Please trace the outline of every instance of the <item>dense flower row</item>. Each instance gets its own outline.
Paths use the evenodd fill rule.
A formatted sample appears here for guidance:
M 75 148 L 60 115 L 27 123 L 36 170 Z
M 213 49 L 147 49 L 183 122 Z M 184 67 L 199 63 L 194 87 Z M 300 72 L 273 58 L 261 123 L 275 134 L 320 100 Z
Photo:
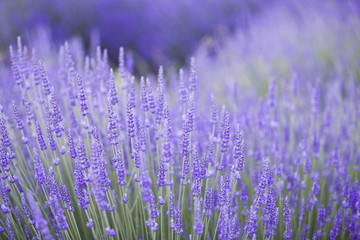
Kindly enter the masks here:
M 195 58 L 191 60 L 189 71 L 180 69 L 177 81 L 167 81 L 165 71 L 161 66 L 155 81 L 152 76 L 136 79 L 125 69 L 124 50 L 120 48 L 118 68 L 112 69 L 109 64 L 106 51 L 99 48 L 95 56 L 75 61 L 67 43 L 61 47 L 55 59 L 41 59 L 33 49 L 30 54 L 19 38 L 17 48 L 10 47 L 12 79 L 6 80 L 18 85 L 18 93 L 0 114 L 0 152 L 1 174 L 0 183 L 1 211 L 0 229 L 3 238 L 14 239 L 173 239 L 185 238 L 198 239 L 358 239 L 360 235 L 360 224 L 359 147 L 360 110 L 357 105 L 360 99 L 360 90 L 351 76 L 319 76 L 328 79 L 311 84 L 301 84 L 301 77 L 295 75 L 288 81 L 270 80 L 268 93 L 264 98 L 231 90 L 213 93 L 223 98 L 216 101 L 211 93 L 202 91 L 205 80 L 197 77 Z

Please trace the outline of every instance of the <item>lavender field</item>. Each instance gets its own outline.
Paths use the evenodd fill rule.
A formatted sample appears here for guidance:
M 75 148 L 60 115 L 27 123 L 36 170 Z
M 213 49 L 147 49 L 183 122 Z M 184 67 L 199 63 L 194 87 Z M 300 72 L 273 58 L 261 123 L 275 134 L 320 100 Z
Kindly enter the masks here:
M 232 34 L 209 34 L 212 25 L 190 26 L 188 30 L 205 33 L 200 39 L 192 33 L 183 38 L 171 33 L 163 38 L 171 27 L 160 17 L 145 27 L 149 40 L 122 39 L 128 34 L 126 27 L 112 39 L 109 29 L 100 24 L 100 42 L 98 46 L 89 46 L 85 33 L 79 32 L 77 37 L 64 34 L 67 40 L 42 28 L 16 36 L 11 34 L 11 25 L 1 33 L 10 39 L 8 46 L 3 36 L 0 58 L 0 239 L 141 239 L 160 240 L 261 239 L 360 239 L 360 5 L 355 1 L 319 1 L 289 2 L 277 1 L 249 3 L 230 19 L 226 11 L 218 11 L 216 17 L 226 26 L 234 24 Z M 210 10 L 230 7 L 211 0 L 200 20 L 211 23 Z M 140 23 L 147 17 L 137 17 L 136 3 L 118 6 Z M 98 10 L 98 23 L 118 22 L 125 25 L 124 16 L 114 19 Z M 112 0 L 104 2 L 90 1 L 100 9 L 116 5 Z M 192 2 L 177 3 L 192 13 Z M 157 36 L 158 25 L 164 27 Z M 250 19 L 244 26 L 245 14 Z

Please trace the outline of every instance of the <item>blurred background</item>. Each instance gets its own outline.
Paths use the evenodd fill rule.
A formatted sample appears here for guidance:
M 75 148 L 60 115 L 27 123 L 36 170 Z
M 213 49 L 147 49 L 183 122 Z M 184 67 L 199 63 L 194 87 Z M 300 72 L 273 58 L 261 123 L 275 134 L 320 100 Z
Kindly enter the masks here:
M 116 66 L 119 46 L 125 46 L 129 61 L 128 65 L 135 73 L 144 74 L 150 71 L 155 72 L 159 65 L 176 68 L 187 63 L 190 56 L 196 56 L 199 67 L 199 74 L 205 78 L 227 79 L 226 83 L 232 85 L 232 79 L 241 79 L 241 83 L 245 85 L 254 83 L 262 87 L 261 79 L 265 79 L 270 75 L 277 73 L 284 77 L 295 76 L 297 71 L 306 74 L 314 69 L 320 69 L 324 71 L 340 62 L 348 62 L 347 67 L 354 68 L 358 74 L 360 49 L 360 29 L 359 18 L 360 0 L 307 0 L 301 1 L 289 0 L 172 0 L 133 0 L 129 1 L 109 0 L 0 0 L 0 51 L 2 61 L 8 61 L 8 44 L 15 44 L 17 36 L 22 36 L 24 42 L 31 46 L 48 47 L 44 42 L 49 42 L 56 46 L 67 40 L 75 42 L 88 54 L 94 53 L 97 45 L 107 48 L 111 62 Z
M 74 37 L 81 37 L 86 50 L 90 50 L 99 44 L 103 47 L 108 49 L 110 57 L 114 62 L 117 58 L 119 46 L 124 46 L 131 51 L 133 55 L 144 68 L 151 68 L 169 62 L 183 63 L 187 56 L 197 48 L 204 37 L 220 35 L 231 35 L 239 28 L 246 29 L 251 18 L 269 5 L 273 1 L 254 0 L 228 0 L 224 1 L 214 0 L 176 0 L 172 1 L 164 0 L 133 0 L 129 1 L 109 0 L 57 0 L 53 1 L 43 0 L 1 0 L 0 5 L 0 45 L 2 50 L 7 49 L 10 42 L 15 42 L 16 36 L 21 35 L 26 41 L 38 34 L 39 28 L 47 32 L 53 42 L 61 43 L 65 40 Z

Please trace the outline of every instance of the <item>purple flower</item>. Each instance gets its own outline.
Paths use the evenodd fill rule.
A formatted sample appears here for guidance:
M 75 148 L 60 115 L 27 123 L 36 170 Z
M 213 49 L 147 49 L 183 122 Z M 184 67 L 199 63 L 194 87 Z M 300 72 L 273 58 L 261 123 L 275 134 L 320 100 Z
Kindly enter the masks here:
M 161 124 L 163 116 L 164 104 L 165 103 L 164 96 L 164 73 L 163 66 L 161 66 L 159 67 L 158 80 L 158 86 L 157 90 L 158 94 L 158 101 L 156 113 L 156 122 L 157 124 Z
M 205 201 L 204 212 L 204 216 L 211 218 L 213 216 L 214 202 L 214 193 L 213 189 L 209 186 L 207 186 L 205 192 Z
M 182 216 L 182 212 L 180 207 L 179 206 L 176 210 L 176 218 L 175 233 L 178 235 L 182 235 L 184 231 L 183 229 Z
M 27 225 L 24 225 L 23 230 L 24 228 L 24 232 L 26 239 L 30 239 L 31 237 L 31 235 Z
M 6 214 L 7 214 L 11 212 L 9 208 L 3 204 L 1 204 L 1 208 L 3 213 Z
M 224 126 L 221 135 L 221 151 L 222 153 L 226 152 L 229 146 L 230 136 L 230 115 L 227 111 L 225 114 L 224 122 Z
M 125 192 L 122 200 L 124 204 L 127 204 L 129 199 L 128 198 L 127 192 L 126 194 Z
M 118 177 L 117 183 L 121 186 L 125 186 L 126 185 L 125 172 L 125 171 L 123 163 L 123 156 L 121 152 L 122 151 L 118 151 L 116 156 L 113 161 L 114 161 L 117 175 Z
M 16 84 L 20 85 L 24 82 L 23 81 L 22 77 L 20 73 L 19 66 L 15 58 L 15 57 L 12 46 L 9 46 L 9 51 L 11 66 L 13 77 L 14 81 L 15 79 Z
M 16 124 L 16 128 L 20 131 L 22 131 L 24 127 L 24 125 L 20 115 L 16 106 L 15 101 L 12 101 L 12 108 L 14 116 L 14 117 Z
M 83 209 L 87 209 L 87 205 L 90 203 L 90 199 L 88 198 L 88 194 L 86 190 L 87 188 L 87 184 L 85 180 L 84 171 L 82 164 L 78 161 L 75 162 L 74 177 L 74 191 L 78 201 L 78 205 Z
M 193 229 L 194 227 L 194 232 L 199 235 L 202 235 L 203 231 L 204 223 L 203 225 L 202 218 L 202 214 L 201 212 L 202 208 L 202 204 L 201 200 L 199 200 L 196 202 L 195 211 L 194 220 L 194 224 Z
M 60 112 L 60 109 L 57 102 L 54 91 L 54 88 L 52 88 L 51 91 L 51 96 L 50 100 L 51 104 L 51 114 L 52 124 L 53 124 L 56 135 L 56 137 L 61 137 L 61 132 L 62 128 L 60 125 L 61 121 L 62 123 L 63 118 Z
M 5 215 L 6 230 L 7 230 L 8 235 L 8 239 L 11 240 L 15 240 L 15 236 L 12 228 L 10 220 L 8 215 Z
M 86 224 L 87 229 L 88 228 L 92 228 L 94 226 L 94 222 L 93 219 L 90 218 Z
M 156 201 L 155 197 L 153 193 L 151 193 L 150 196 L 150 207 L 148 208 L 150 217 L 154 219 L 158 217 L 159 215 L 159 211 L 157 209 L 156 205 Z
M 198 82 L 197 77 L 196 68 L 195 59 L 193 56 L 190 61 L 190 71 L 189 86 L 189 90 L 193 92 L 195 92 L 197 88 L 197 80 Z
M 285 199 L 284 212 L 284 222 L 285 228 L 286 228 L 284 233 L 283 236 L 286 239 L 291 239 L 292 232 L 291 225 L 291 212 L 290 212 L 288 196 L 287 195 Z
M 36 120 L 35 119 L 35 124 L 37 136 L 38 142 L 41 150 L 43 151 L 47 149 L 47 147 L 43 136 L 39 122 Z
M 169 204 L 169 209 L 168 213 L 170 218 L 174 218 L 176 215 L 175 202 L 173 190 L 170 188 Z
M 194 109 L 194 102 L 192 98 L 189 98 L 188 102 L 187 111 L 187 117 L 186 119 L 187 129 L 189 132 L 190 133 L 193 131 L 194 127 L 195 116 Z
M 147 91 L 144 77 L 141 77 L 140 82 L 140 92 L 141 108 L 146 112 L 150 111 L 149 110 L 149 106 L 148 95 Z
M 179 72 L 179 89 L 180 101 L 184 104 L 186 104 L 188 97 L 186 85 L 184 77 L 184 73 L 183 69 L 180 69 Z
M 44 93 L 45 96 L 50 95 L 51 91 L 50 89 L 48 77 L 46 73 L 44 63 L 41 61 L 39 61 L 40 70 L 42 82 L 42 85 Z
M 238 171 L 242 171 L 244 166 L 244 147 L 245 149 L 244 143 L 243 134 L 241 130 L 239 125 L 237 126 L 236 135 L 236 140 L 233 154 L 236 165 L 235 169 Z
M 152 91 L 151 80 L 148 78 L 146 78 L 147 93 L 148 97 L 149 107 L 151 113 L 154 114 L 156 113 L 156 108 L 154 96 Z
M 245 226 L 244 230 L 247 234 L 249 236 L 254 236 L 252 235 L 256 234 L 257 229 L 257 215 L 256 211 L 255 206 L 252 205 L 250 210 L 250 214 L 247 222 Z
M 113 145 L 117 145 L 119 142 L 119 137 L 117 121 L 114 111 L 113 106 L 109 97 L 108 102 L 108 127 L 107 125 L 108 138 L 111 144 Z
M 77 160 L 81 166 L 84 171 L 90 167 L 90 163 L 88 158 L 87 155 L 85 145 L 83 140 L 82 137 L 79 137 L 77 143 L 77 147 L 76 151 L 77 155 Z
M 118 69 L 119 67 L 119 73 L 121 78 L 125 79 L 126 75 L 125 62 L 125 58 L 124 49 L 125 48 L 121 47 L 119 49 L 119 64 Z
M 129 138 L 134 138 L 135 136 L 135 128 L 134 117 L 133 108 L 129 97 L 128 95 L 127 110 L 127 129 Z
M 326 223 L 326 219 L 325 218 L 326 214 L 326 210 L 324 206 L 325 205 L 321 205 L 318 211 L 318 217 L 317 224 L 319 229 L 320 227 L 320 229 L 324 227 Z
M 58 189 L 59 191 L 60 199 L 64 204 L 64 208 L 68 210 L 68 211 L 72 211 L 74 210 L 73 207 L 72 202 L 69 191 L 68 190 L 65 184 L 63 184 L 60 180 L 59 182 Z
M 81 74 L 77 74 L 77 78 L 78 94 L 78 98 L 80 106 L 81 113 L 84 117 L 88 115 L 89 114 L 89 110 L 86 101 L 87 98 L 86 97 L 84 83 L 80 75 Z
M 343 211 L 342 208 L 338 208 L 340 209 L 338 210 L 333 223 L 333 227 L 330 233 L 330 238 L 331 240 L 335 240 L 338 234 L 338 232 L 340 228 L 341 220 Z
M 32 121 L 34 118 L 34 114 L 32 109 L 31 108 L 31 103 L 28 96 L 26 91 L 25 91 L 22 97 L 22 102 L 25 108 L 26 112 L 26 121 L 28 125 L 31 125 Z
M 33 218 L 35 225 L 35 226 L 40 232 L 43 240 L 53 240 L 53 237 L 52 237 L 49 229 L 47 220 L 43 217 L 42 212 L 37 202 L 35 202 L 33 195 L 31 192 L 27 192 L 26 196 L 30 205 L 31 210 L 33 214 Z
M 312 189 L 312 193 L 315 197 L 316 196 L 319 194 L 320 187 L 319 182 L 319 177 L 317 173 L 314 177 Z
M 55 139 L 53 137 L 52 132 L 49 126 L 47 128 L 47 134 L 49 143 L 51 150 L 56 151 L 57 147 Z
M 75 159 L 77 155 L 76 152 L 75 146 L 72 133 L 71 129 L 69 129 L 67 133 L 67 142 L 69 149 L 69 153 L 71 158 Z
M 68 228 L 68 223 L 67 225 L 66 217 L 62 208 L 61 207 L 59 200 L 56 197 L 58 196 L 50 196 L 49 199 L 52 206 L 56 221 L 60 230 L 64 231 L 65 230 Z
M 106 230 L 106 234 L 110 237 L 114 237 L 116 235 L 115 230 L 110 228 L 111 227 L 106 227 L 105 232 Z
M 41 184 L 45 183 L 46 179 L 46 176 L 44 167 L 42 162 L 39 157 L 38 152 L 39 151 L 35 148 L 33 148 L 33 157 L 35 168 L 35 179 L 39 182 L 37 183 Z
M 6 128 L 6 123 L 4 117 L 1 116 L 0 119 L 0 130 L 2 137 L 2 142 L 5 147 L 9 147 L 11 145 L 11 141 L 9 135 L 9 134 Z
M 109 100 L 112 105 L 114 105 L 118 103 L 119 101 L 117 89 L 115 84 L 115 80 L 114 73 L 112 68 L 110 68 L 109 81 L 110 86 L 109 95 Z

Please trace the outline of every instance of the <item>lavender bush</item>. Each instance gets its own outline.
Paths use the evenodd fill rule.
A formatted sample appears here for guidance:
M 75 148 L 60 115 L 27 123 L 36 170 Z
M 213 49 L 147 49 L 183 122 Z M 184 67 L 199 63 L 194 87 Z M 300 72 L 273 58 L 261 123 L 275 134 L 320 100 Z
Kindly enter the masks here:
M 269 88 L 265 97 L 229 89 L 212 89 L 222 99 L 216 99 L 210 91 L 204 91 L 207 80 L 198 77 L 196 60 L 192 57 L 189 68 L 180 69 L 177 75 L 160 66 L 156 78 L 151 75 L 137 78 L 127 71 L 124 49 L 120 47 L 118 67 L 110 68 L 107 51 L 98 48 L 95 55 L 82 57 L 66 43 L 54 54 L 39 54 L 40 50 L 24 46 L 19 37 L 17 47 L 10 46 L 9 53 L 11 76 L 5 75 L 8 89 L 17 88 L 14 94 L 5 93 L 0 118 L 0 152 L 1 174 L 0 183 L 1 209 L 0 230 L 2 239 L 274 239 L 360 239 L 359 139 L 360 113 L 358 106 L 360 91 L 355 76 L 334 71 L 330 76 L 321 71 L 317 73 L 321 81 L 303 85 L 301 76 L 280 82 L 274 75 L 269 81 Z

